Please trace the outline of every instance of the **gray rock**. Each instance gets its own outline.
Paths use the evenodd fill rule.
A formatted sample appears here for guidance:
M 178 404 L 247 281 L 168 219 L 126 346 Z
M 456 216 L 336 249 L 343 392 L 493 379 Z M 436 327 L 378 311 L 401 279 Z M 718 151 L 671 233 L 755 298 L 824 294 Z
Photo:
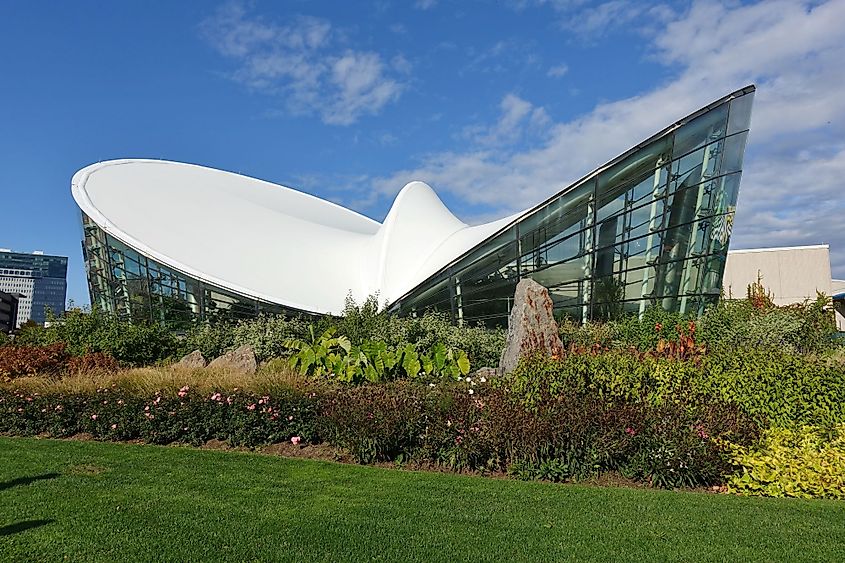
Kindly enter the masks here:
M 208 366 L 208 368 L 220 369 L 249 374 L 255 374 L 257 370 L 257 362 L 252 346 L 245 345 L 226 353 L 212 361 Z
M 207 364 L 207 362 L 199 350 L 194 350 L 194 351 L 186 355 L 178 362 L 174 366 L 179 368 L 190 369 L 204 368 Z
M 499 367 L 500 372 L 504 374 L 511 372 L 523 357 L 534 354 L 563 355 L 563 346 L 559 336 L 558 327 L 553 315 L 553 303 L 547 289 L 533 280 L 526 278 L 517 283 L 514 300 L 509 319 L 509 326 L 506 345 L 501 357 Z
M 499 368 L 486 367 L 482 367 L 472 372 L 469 376 L 474 380 L 483 377 L 489 380 L 498 376 L 501 374 Z

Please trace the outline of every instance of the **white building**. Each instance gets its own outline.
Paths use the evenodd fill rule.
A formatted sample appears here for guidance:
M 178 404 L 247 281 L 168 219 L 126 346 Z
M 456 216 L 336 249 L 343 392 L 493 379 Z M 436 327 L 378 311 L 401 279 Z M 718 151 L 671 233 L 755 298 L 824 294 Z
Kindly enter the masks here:
M 27 270 L 4 268 L 0 268 L 0 291 L 13 294 L 19 294 L 23 296 L 19 298 L 17 322 L 17 328 L 31 317 L 35 284 L 35 278 L 32 270 Z
M 529 277 L 549 288 L 556 314 L 582 320 L 615 318 L 623 314 L 641 312 L 654 302 L 671 311 L 698 312 L 718 300 L 742 171 L 742 161 L 749 129 L 754 87 L 749 86 L 728 95 L 674 123 L 567 186 L 557 186 L 543 202 L 524 201 L 517 185 L 512 196 L 518 213 L 490 223 L 470 226 L 453 215 L 428 185 L 416 180 L 405 185 L 382 222 L 303 192 L 242 175 L 191 164 L 144 159 L 113 160 L 90 165 L 77 172 L 71 180 L 71 192 L 82 213 L 84 254 L 92 305 L 132 320 L 187 326 L 196 320 L 249 318 L 264 313 L 340 314 L 349 295 L 359 302 L 374 294 L 394 313 L 411 315 L 440 310 L 456 322 L 506 326 L 517 281 Z
M 741 298 L 746 296 L 747 287 L 759 279 L 765 288 L 772 293 L 776 305 L 787 305 L 815 299 L 818 291 L 834 298 L 838 330 L 845 330 L 845 319 L 843 305 L 845 298 L 845 280 L 832 280 L 828 244 L 820 245 L 734 250 L 729 251 L 723 279 L 723 287 L 726 298 Z

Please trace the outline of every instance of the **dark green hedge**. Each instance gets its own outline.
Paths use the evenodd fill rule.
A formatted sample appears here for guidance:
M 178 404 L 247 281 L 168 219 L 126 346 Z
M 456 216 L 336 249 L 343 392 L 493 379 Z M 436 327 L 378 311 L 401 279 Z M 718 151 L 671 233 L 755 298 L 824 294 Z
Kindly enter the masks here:
M 570 354 L 558 361 L 535 358 L 520 365 L 516 371 L 498 383 L 529 406 L 561 393 L 570 392 L 599 397 L 611 402 L 620 401 L 643 402 L 654 405 L 680 400 L 704 403 L 719 401 L 737 405 L 743 412 L 764 426 L 828 425 L 845 422 L 845 369 L 841 363 L 806 356 L 768 350 L 750 350 L 736 354 L 712 354 L 688 360 L 680 360 L 624 351 Z

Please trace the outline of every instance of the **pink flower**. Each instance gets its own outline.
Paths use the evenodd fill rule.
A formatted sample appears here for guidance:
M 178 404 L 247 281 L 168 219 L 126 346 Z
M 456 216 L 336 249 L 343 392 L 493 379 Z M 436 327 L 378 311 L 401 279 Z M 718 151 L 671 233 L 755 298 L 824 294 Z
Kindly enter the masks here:
M 625 430 L 625 432 L 631 436 L 635 436 L 636 435 L 636 431 L 632 428 L 630 427 L 626 427 Z
M 218 401 L 222 400 L 222 396 L 219 392 L 215 392 L 217 393 L 212 394 L 209 400 L 214 401 Z
M 247 408 L 248 410 L 253 411 L 255 410 L 256 406 L 255 404 L 251 404 L 247 406 Z
M 299 445 L 301 441 L 301 437 L 297 436 L 295 436 L 291 438 L 291 443 L 294 445 Z
M 116 423 L 111 425 L 111 429 L 114 430 L 117 428 L 117 424 Z
M 293 415 L 289 415 L 287 419 L 289 420 L 287 421 L 292 421 L 294 419 Z
M 98 416 L 97 414 L 92 414 L 91 417 L 92 420 L 97 420 Z

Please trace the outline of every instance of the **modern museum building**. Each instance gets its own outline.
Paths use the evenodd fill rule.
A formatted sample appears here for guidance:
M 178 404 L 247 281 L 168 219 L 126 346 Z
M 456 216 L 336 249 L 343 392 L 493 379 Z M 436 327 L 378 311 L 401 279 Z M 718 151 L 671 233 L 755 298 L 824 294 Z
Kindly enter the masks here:
M 455 218 L 426 183 L 412 182 L 403 187 L 382 223 L 330 202 L 295 190 L 237 174 L 194 165 L 156 160 L 129 159 L 102 162 L 84 168 L 72 177 L 72 194 L 82 213 L 84 254 L 92 305 L 124 317 L 178 326 L 199 319 L 240 319 L 265 313 L 340 314 L 348 294 L 360 302 L 372 294 L 400 315 L 417 315 L 432 309 L 450 314 L 454 322 L 505 326 L 518 279 L 530 277 L 549 289 L 557 314 L 578 320 L 615 318 L 627 313 L 641 313 L 652 304 L 681 313 L 699 311 L 719 298 L 739 186 L 755 87 L 749 85 L 675 123 L 537 205 L 515 215 L 486 224 L 470 226 Z

